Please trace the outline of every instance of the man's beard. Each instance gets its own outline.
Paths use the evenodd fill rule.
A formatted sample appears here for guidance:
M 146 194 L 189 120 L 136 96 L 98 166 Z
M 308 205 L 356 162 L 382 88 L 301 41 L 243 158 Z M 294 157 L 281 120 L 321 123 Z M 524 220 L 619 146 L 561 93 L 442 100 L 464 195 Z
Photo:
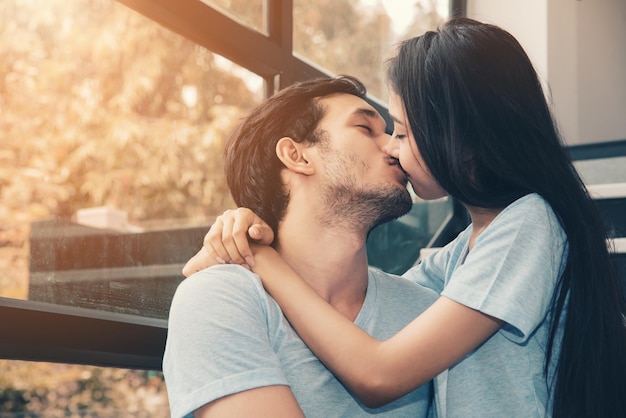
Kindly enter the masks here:
M 365 176 L 370 168 L 355 155 L 341 152 L 332 148 L 328 142 L 323 141 L 317 144 L 326 161 L 326 181 L 323 192 L 323 200 L 326 212 L 320 215 L 318 220 L 322 225 L 339 227 L 351 232 L 359 232 L 367 234 L 375 227 L 383 223 L 390 221 L 408 213 L 412 207 L 411 195 L 406 188 L 397 183 L 370 185 L 360 185 L 357 179 Z
M 374 227 L 397 218 L 409 212 L 412 206 L 412 199 L 407 189 L 396 184 L 372 186 L 368 188 L 358 188 L 349 182 L 345 183 L 340 181 L 327 187 L 323 195 L 326 211 L 320 218 L 320 222 L 328 226 L 338 226 L 348 230 L 369 233 Z

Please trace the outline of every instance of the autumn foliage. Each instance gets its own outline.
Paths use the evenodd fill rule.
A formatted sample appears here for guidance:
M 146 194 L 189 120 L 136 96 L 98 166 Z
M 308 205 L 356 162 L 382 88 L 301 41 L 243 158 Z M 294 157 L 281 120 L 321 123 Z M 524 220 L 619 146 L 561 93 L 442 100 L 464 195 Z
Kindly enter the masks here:
M 0 2 L 0 181 L 0 296 L 27 300 L 29 275 L 29 239 L 32 222 L 49 219 L 73 220 L 78 209 L 105 206 L 125 211 L 131 224 L 147 229 L 208 224 L 214 216 L 233 206 L 224 178 L 222 151 L 226 136 L 246 111 L 263 100 L 263 84 L 261 78 L 164 28 L 113 0 L 4 0 Z M 169 417 L 165 388 L 160 373 L 84 366 L 0 360 L 0 417 L 61 416 L 97 417 L 104 416 Z M 390 55 L 391 22 L 380 6 L 373 11 L 359 11 L 358 1 L 342 0 L 295 1 L 294 12 L 301 20 L 294 30 L 294 50 L 337 73 L 353 73 L 363 79 L 377 96 L 384 97 L 384 81 L 381 75 L 382 61 Z M 221 0 L 215 2 L 247 21 L 262 12 L 262 2 Z

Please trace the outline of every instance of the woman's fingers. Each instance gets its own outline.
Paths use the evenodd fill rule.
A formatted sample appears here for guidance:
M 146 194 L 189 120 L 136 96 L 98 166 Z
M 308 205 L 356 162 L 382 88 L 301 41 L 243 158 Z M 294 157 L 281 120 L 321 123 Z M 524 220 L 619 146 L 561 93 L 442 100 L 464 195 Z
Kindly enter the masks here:
M 195 255 L 188 261 L 183 268 L 182 272 L 185 277 L 189 277 L 191 275 L 195 273 L 218 263 L 215 259 L 215 255 L 210 253 L 207 247 L 202 247 L 199 252 Z
M 240 264 L 247 268 L 254 265 L 253 253 L 250 248 L 250 239 L 259 244 L 270 244 L 274 238 L 274 234 L 270 226 L 249 209 L 245 208 L 240 208 L 232 210 L 228 210 L 218 217 L 205 236 L 202 249 L 187 262 L 183 269 L 183 274 L 187 276 L 212 265 L 225 263 Z

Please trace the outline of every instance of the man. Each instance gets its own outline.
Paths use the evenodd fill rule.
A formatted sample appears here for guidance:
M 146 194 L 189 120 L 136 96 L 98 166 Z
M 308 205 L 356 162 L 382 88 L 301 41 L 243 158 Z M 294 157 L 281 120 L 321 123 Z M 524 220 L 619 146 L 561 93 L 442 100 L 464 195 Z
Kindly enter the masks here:
M 374 226 L 402 215 L 411 208 L 411 200 L 406 187 L 406 178 L 397 161 L 382 150 L 388 141 L 383 118 L 364 99 L 366 91 L 358 80 L 348 77 L 308 81 L 286 88 L 255 109 L 229 139 L 226 148 L 226 174 L 229 187 L 237 204 L 252 209 L 272 227 L 276 238 L 272 244 L 292 268 L 338 311 L 378 339 L 385 339 L 395 334 L 430 305 L 438 297 L 435 293 L 402 279 L 368 267 L 365 243 L 367 235 Z M 431 387 L 427 385 L 382 408 L 369 409 L 358 402 L 307 348 L 283 316 L 278 306 L 264 290 L 258 277 L 243 266 L 224 264 L 197 272 L 181 283 L 174 297 L 170 312 L 168 337 L 163 366 L 173 418 L 181 417 L 193 411 L 196 417 L 229 416 L 280 417 L 389 416 L 426 417 L 430 405 Z

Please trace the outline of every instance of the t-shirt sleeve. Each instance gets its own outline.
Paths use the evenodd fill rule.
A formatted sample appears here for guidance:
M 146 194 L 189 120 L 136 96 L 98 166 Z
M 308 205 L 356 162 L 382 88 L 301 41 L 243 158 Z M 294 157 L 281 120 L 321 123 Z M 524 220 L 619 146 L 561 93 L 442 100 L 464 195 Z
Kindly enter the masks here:
M 545 318 L 550 305 L 558 278 L 561 273 L 566 245 L 565 235 L 550 207 L 540 197 L 535 197 L 502 212 L 478 238 L 473 249 L 468 254 L 463 264 L 456 269 L 441 295 L 502 320 L 506 323 L 500 331 L 508 338 L 519 343 L 524 342 Z
M 254 388 L 271 385 L 288 385 L 269 337 L 267 305 L 260 282 L 253 274 L 238 266 L 216 266 L 193 275 L 182 282 L 177 289 L 171 305 L 168 323 L 168 334 L 163 364 L 163 369 L 173 418 L 181 417 L 212 401 L 227 395 Z

